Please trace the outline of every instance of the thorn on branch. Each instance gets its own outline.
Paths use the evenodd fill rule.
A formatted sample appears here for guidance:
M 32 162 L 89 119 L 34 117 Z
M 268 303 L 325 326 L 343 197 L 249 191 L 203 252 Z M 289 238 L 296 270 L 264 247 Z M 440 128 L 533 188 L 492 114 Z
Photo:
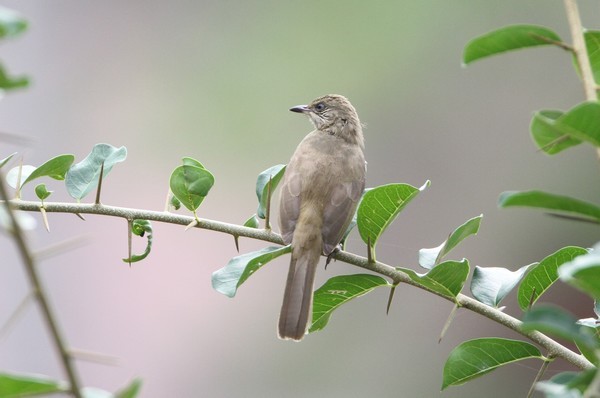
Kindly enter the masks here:
M 96 194 L 95 203 L 96 205 L 100 205 L 101 204 L 100 202 L 102 183 L 103 179 L 104 167 L 104 160 L 101 164 L 100 173 L 98 181 L 98 186 Z

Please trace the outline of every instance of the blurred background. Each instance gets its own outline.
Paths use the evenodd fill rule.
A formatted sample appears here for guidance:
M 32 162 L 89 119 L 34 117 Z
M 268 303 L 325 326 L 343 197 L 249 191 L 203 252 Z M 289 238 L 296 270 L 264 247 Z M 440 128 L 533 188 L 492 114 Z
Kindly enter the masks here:
M 498 195 L 505 190 L 541 189 L 599 202 L 598 161 L 592 148 L 582 145 L 551 158 L 536 151 L 527 131 L 530 119 L 536 109 L 567 109 L 585 99 L 569 55 L 556 48 L 541 48 L 480 61 L 467 68 L 461 66 L 462 47 L 473 37 L 507 24 L 531 23 L 549 26 L 571 42 L 562 2 L 544 0 L 489 2 L 457 1 L 169 1 L 51 1 L 12 0 L 0 4 L 23 13 L 31 28 L 20 38 L 3 43 L 0 58 L 12 75 L 24 73 L 32 78 L 31 88 L 6 95 L 0 103 L 0 131 L 30 137 L 34 144 L 25 147 L 0 142 L 3 157 L 17 150 L 28 164 L 39 165 L 56 154 L 73 153 L 80 162 L 97 142 L 128 147 L 127 162 L 116 165 L 103 187 L 103 204 L 163 210 L 171 171 L 188 155 L 201 161 L 216 177 L 215 186 L 199 210 L 200 217 L 241 224 L 256 211 L 255 183 L 258 173 L 275 164 L 287 162 L 297 144 L 311 128 L 308 121 L 287 109 L 329 92 L 348 96 L 366 125 L 367 186 L 403 181 L 418 187 L 430 178 L 432 185 L 407 207 L 378 244 L 378 259 L 392 265 L 416 268 L 417 250 L 439 245 L 453 229 L 471 217 L 484 213 L 479 235 L 464 242 L 450 257 L 470 259 L 472 265 L 516 268 L 537 261 L 566 245 L 592 246 L 599 238 L 597 227 L 551 218 L 533 210 L 496 208 Z M 525 395 L 541 363 L 533 362 L 509 366 L 461 387 L 451 387 L 440 394 L 443 364 L 450 350 L 465 339 L 493 336 L 518 337 L 480 316 L 461 310 L 440 345 L 437 338 L 453 305 L 409 286 L 399 286 L 389 315 L 384 314 L 388 292 L 382 288 L 335 311 L 328 327 L 298 344 L 277 340 L 276 327 L 289 258 L 283 257 L 265 267 L 244 284 L 233 300 L 211 289 L 210 275 L 237 254 L 231 236 L 154 223 L 154 247 L 148 259 L 129 267 L 121 261 L 127 250 L 127 226 L 123 220 L 87 215 L 85 223 L 73 215 L 49 214 L 51 234 L 39 227 L 29 235 L 32 248 L 39 250 L 79 236 L 87 243 L 42 262 L 40 270 L 61 327 L 71 347 L 119 357 L 117 367 L 77 362 L 82 383 L 115 392 L 135 377 L 143 378 L 142 397 L 433 397 L 521 396 Z M 34 304 L 0 342 L 0 370 L 38 373 L 64 378 L 44 324 Z M 0 325 L 28 292 L 27 280 L 11 238 L 0 235 Z M 592 316 L 592 303 L 569 287 L 555 286 L 544 301 L 558 301 L 581 318 Z M 317 285 L 335 274 L 363 272 L 339 261 L 319 271 Z M 585 27 L 599 28 L 596 2 L 580 2 Z M 49 180 L 54 200 L 69 200 L 61 183 Z M 366 249 L 355 232 L 350 239 L 349 249 L 364 256 Z M 268 244 L 240 239 L 241 252 L 250 252 Z M 521 317 L 513 293 L 504 303 L 509 314 Z M 547 377 L 570 367 L 559 360 L 550 367 Z M 34 199 L 31 186 L 23 197 Z

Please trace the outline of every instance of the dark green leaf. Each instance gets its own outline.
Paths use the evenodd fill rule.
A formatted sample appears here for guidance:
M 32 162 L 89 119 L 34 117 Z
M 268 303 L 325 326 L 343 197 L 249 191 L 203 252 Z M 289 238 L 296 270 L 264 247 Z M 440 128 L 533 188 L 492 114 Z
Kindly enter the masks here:
M 479 59 L 509 51 L 528 47 L 552 44 L 561 41 L 560 37 L 553 31 L 542 26 L 530 25 L 511 25 L 490 32 L 480 36 L 470 41 L 466 46 L 463 55 L 463 63 L 468 64 Z
M 591 67 L 594 75 L 594 79 L 596 82 L 600 82 L 600 31 L 586 30 L 588 31 L 584 31 L 584 36 L 585 40 Z
M 45 184 L 44 185 L 43 183 L 36 186 L 35 189 L 36 196 L 42 201 L 49 197 L 53 191 L 48 191 Z
M 480 226 L 480 223 L 483 215 L 480 215 L 469 220 L 454 230 L 450 235 L 446 241 L 445 241 L 439 246 L 435 248 L 424 248 L 419 250 L 419 264 L 425 268 L 430 269 L 436 266 L 446 254 L 447 254 L 463 240 L 470 235 L 476 235 Z
M 72 166 L 67 172 L 65 182 L 69 195 L 75 199 L 80 200 L 97 187 L 102 166 L 104 163 L 103 172 L 103 179 L 109 174 L 114 165 L 125 160 L 127 155 L 127 151 L 125 147 L 116 148 L 108 144 L 96 144 L 89 155 L 80 162 Z
M 444 296 L 455 300 L 456 296 L 460 293 L 469 274 L 469 264 L 468 260 L 464 259 L 461 261 L 446 261 L 441 263 L 425 274 L 420 274 L 410 269 L 397 267 L 397 269 L 404 272 L 413 280 L 433 291 Z
M 397 216 L 402 209 L 420 192 L 431 184 L 428 180 L 420 189 L 407 184 L 389 184 L 370 189 L 364 194 L 358 207 L 357 216 L 357 222 L 360 235 L 363 241 L 368 244 L 374 249 L 379 238 L 385 230 Z
M 67 172 L 71 166 L 74 160 L 74 156 L 69 154 L 70 155 L 60 155 L 47 161 L 43 164 L 35 169 L 23 182 L 20 186 L 24 186 L 27 183 L 37 178 L 46 176 L 52 178 L 56 180 L 64 180 Z
M 536 358 L 543 359 L 542 355 L 538 348 L 531 344 L 526 342 L 514 340 L 498 338 L 482 338 L 464 342 L 452 350 L 444 366 L 442 390 L 449 386 L 462 384 L 470 380 L 483 375 L 501 366 L 526 359 Z
M 256 184 L 256 192 L 259 204 L 257 211 L 257 216 L 262 219 L 266 218 L 267 197 L 269 188 L 272 197 L 275 190 L 284 174 L 286 165 L 280 164 L 271 167 L 259 174 Z M 268 189 L 269 181 L 271 181 L 270 189 L 269 187 Z
M 142 380 L 140 379 L 134 379 L 128 386 L 121 390 L 115 393 L 115 398 L 133 398 L 137 397 L 141 389 Z
M 268 247 L 255 252 L 249 253 L 232 258 L 226 266 L 212 273 L 212 287 L 217 291 L 229 297 L 234 297 L 239 286 L 251 275 L 268 262 L 284 254 L 291 252 L 291 246 L 288 245 L 283 247 L 277 246 Z
M 549 335 L 553 335 L 564 339 L 568 341 L 573 341 L 579 345 L 583 345 L 590 349 L 597 349 L 600 345 L 591 328 L 576 324 L 576 320 L 571 314 L 560 308 L 546 305 L 533 307 L 530 311 L 526 312 L 523 321 L 522 329 L 527 332 L 528 331 L 536 330 Z
M 0 38 L 4 38 L 13 37 L 23 32 L 27 29 L 27 21 L 18 13 L 10 9 L 4 7 L 0 7 Z
M 3 66 L 0 65 L 0 89 L 5 90 L 12 90 L 27 87 L 29 84 L 29 80 L 26 76 L 13 77 L 8 74 Z
M 170 178 L 170 188 L 174 195 L 188 210 L 195 212 L 206 196 L 214 184 L 214 176 L 206 169 L 190 165 L 184 165 L 176 168 L 173 172 Z
M 58 393 L 68 391 L 68 386 L 63 382 L 49 379 L 39 375 L 20 375 L 5 373 L 0 373 L 0 397 L 6 398 L 21 397 L 36 395 Z
M 0 168 L 1 168 L 12 159 L 13 156 L 17 154 L 17 152 L 15 152 L 5 158 L 1 160 L 0 161 Z
M 146 258 L 149 254 L 151 250 L 153 239 L 153 231 L 152 226 L 150 221 L 146 220 L 137 219 L 132 221 L 132 233 L 137 236 L 142 237 L 146 236 L 147 242 L 146 247 L 143 253 L 138 255 L 133 254 L 130 258 L 121 259 L 125 262 L 130 264 L 136 262 L 140 261 Z
M 471 288 L 474 298 L 485 304 L 496 308 L 504 298 L 519 282 L 527 270 L 532 265 L 528 265 L 522 267 L 516 271 L 511 271 L 507 269 L 499 267 L 490 267 L 484 268 L 476 266 L 471 283 Z
M 564 114 L 562 111 L 552 110 L 543 110 L 535 113 L 531 123 L 530 129 L 532 137 L 539 149 L 550 155 L 558 153 L 570 147 L 580 144 L 581 141 L 568 135 L 555 126 L 555 121 Z
M 309 329 L 309 333 L 321 330 L 326 326 L 334 310 L 335 310 L 343 304 L 355 298 L 365 294 L 380 286 L 391 286 L 385 279 L 379 276 L 366 274 L 356 274 L 354 275 L 344 275 L 332 277 L 314 293 L 312 324 Z
M 562 265 L 558 271 L 558 274 L 562 281 L 570 284 L 594 298 L 595 301 L 600 300 L 600 244 L 597 244 L 592 251 L 573 259 L 569 262 Z
M 508 191 L 502 193 L 499 198 L 499 206 L 503 208 L 520 206 L 537 208 L 556 211 L 560 213 L 574 214 L 600 223 L 600 208 L 594 204 L 570 197 L 553 194 L 540 191 Z
M 543 293 L 547 291 L 550 287 L 558 278 L 558 268 L 563 264 L 572 260 L 576 257 L 581 255 L 587 253 L 586 249 L 571 246 L 563 248 L 548 256 L 538 263 L 532 265 L 520 285 L 518 292 L 518 301 L 520 308 L 524 311 L 536 302 Z
M 259 226 L 259 220 L 256 214 L 255 214 L 248 219 L 247 219 L 243 225 L 243 226 L 251 228 L 258 228 Z

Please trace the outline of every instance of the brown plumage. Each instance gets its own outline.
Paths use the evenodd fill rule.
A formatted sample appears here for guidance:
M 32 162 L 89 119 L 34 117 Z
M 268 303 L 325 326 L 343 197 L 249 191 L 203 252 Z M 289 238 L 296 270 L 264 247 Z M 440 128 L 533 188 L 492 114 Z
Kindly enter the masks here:
M 345 97 L 338 95 L 327 95 L 316 99 L 308 105 L 296 106 L 289 110 L 307 115 L 315 127 L 300 143 L 287 166 L 281 189 L 279 225 L 284 242 L 292 245 L 291 261 L 279 321 L 279 337 L 283 339 L 301 340 L 306 332 L 310 320 L 315 273 L 321 254 L 329 255 L 337 248 L 353 216 L 365 185 L 366 165 L 363 152 L 364 146 L 362 127 L 355 109 Z

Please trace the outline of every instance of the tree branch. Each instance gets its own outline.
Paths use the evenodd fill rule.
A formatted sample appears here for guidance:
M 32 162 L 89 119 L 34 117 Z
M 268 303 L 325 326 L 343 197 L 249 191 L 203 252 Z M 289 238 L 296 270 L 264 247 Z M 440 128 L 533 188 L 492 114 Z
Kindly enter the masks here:
M 49 329 L 56 348 L 59 352 L 62 365 L 67 375 L 70 385 L 71 394 L 76 398 L 81 398 L 80 386 L 75 368 L 72 363 L 72 358 L 67 349 L 60 331 L 55 317 L 50 307 L 49 303 L 37 272 L 35 260 L 24 237 L 13 210 L 13 201 L 4 202 L 12 228 L 12 235 L 17 246 L 27 273 L 33 293 L 39 302 L 45 320 Z M 4 178 L 0 178 L 0 198 L 8 198 L 7 194 L 3 179 Z M 37 210 L 39 212 L 41 204 L 36 204 Z
M 582 369 L 589 369 L 595 367 L 586 358 L 570 350 L 541 333 L 536 331 L 526 332 L 522 330 L 522 322 L 511 316 L 462 294 L 458 294 L 457 299 L 459 305 L 498 323 L 522 335 L 543 347 L 548 351 L 547 355 L 559 357 Z M 142 219 L 173 224 L 186 225 L 193 221 L 194 217 L 161 212 L 92 204 L 70 203 L 45 203 L 46 212 L 93 214 L 131 219 Z M 430 292 L 452 302 L 452 300 L 415 282 L 407 275 L 391 266 L 377 261 L 369 262 L 368 258 L 340 250 L 335 256 L 336 259 L 368 270 L 388 277 L 396 283 L 405 283 Z M 205 229 L 237 236 L 246 237 L 282 245 L 284 244 L 280 235 L 268 230 L 257 229 L 206 219 L 201 219 L 196 228 Z M 27 211 L 39 211 L 40 203 L 31 201 L 11 200 L 10 204 L 16 209 Z

